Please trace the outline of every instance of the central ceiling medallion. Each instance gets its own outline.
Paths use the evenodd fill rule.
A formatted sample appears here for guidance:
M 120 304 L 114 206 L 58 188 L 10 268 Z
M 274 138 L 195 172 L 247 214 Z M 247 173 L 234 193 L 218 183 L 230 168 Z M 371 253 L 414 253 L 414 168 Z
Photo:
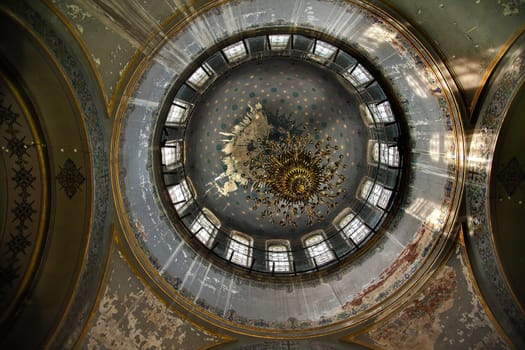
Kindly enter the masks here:
M 339 173 L 339 168 L 347 168 L 343 161 L 343 154 L 337 155 L 338 146 L 330 144 L 331 138 L 320 139 L 319 130 L 315 128 L 310 131 L 308 123 L 298 128 L 292 120 L 283 123 L 284 117 L 274 117 L 280 125 L 274 127 L 269 121 L 269 117 L 259 102 L 255 107 L 249 106 L 245 117 L 235 129 L 228 147 L 231 155 L 229 165 L 233 166 L 243 180 L 243 186 L 253 192 L 246 198 L 253 202 L 252 210 L 262 209 L 262 216 L 269 218 L 272 223 L 278 219 L 281 226 L 291 225 L 296 228 L 298 219 L 306 213 L 308 226 L 324 219 L 324 215 L 329 213 L 329 210 L 337 205 L 336 198 L 345 190 L 337 185 L 344 183 L 345 177 Z

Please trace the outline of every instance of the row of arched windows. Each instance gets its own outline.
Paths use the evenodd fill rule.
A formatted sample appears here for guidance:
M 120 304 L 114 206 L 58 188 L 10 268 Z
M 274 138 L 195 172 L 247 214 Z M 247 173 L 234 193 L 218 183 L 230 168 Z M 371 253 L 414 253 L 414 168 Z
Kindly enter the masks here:
M 219 244 L 220 256 L 232 263 L 251 269 L 254 259 L 254 239 L 247 234 L 221 227 L 221 223 L 209 209 L 196 207 L 193 197 L 191 179 L 184 177 L 184 133 L 196 96 L 203 93 L 211 83 L 225 71 L 245 60 L 270 55 L 286 55 L 311 60 L 330 68 L 355 87 L 363 100 L 363 121 L 369 126 L 374 139 L 368 143 L 368 163 L 381 169 L 362 179 L 355 196 L 368 210 L 346 208 L 331 223 L 351 248 L 340 249 L 332 231 L 329 238 L 322 229 L 303 236 L 301 243 L 305 254 L 295 255 L 289 240 L 266 240 L 264 251 L 267 272 L 290 273 L 295 271 L 295 264 L 306 255 L 310 268 L 327 264 L 363 244 L 373 235 L 381 217 L 389 211 L 396 185 L 390 179 L 400 172 L 401 160 L 395 130 L 397 123 L 391 105 L 381 87 L 367 68 L 351 55 L 337 46 L 321 40 L 297 34 L 268 34 L 242 39 L 217 50 L 185 77 L 168 109 L 160 146 L 160 154 L 168 192 L 172 203 L 180 217 L 185 217 L 184 222 L 191 235 L 212 251 Z M 262 255 L 258 251 L 257 260 Z

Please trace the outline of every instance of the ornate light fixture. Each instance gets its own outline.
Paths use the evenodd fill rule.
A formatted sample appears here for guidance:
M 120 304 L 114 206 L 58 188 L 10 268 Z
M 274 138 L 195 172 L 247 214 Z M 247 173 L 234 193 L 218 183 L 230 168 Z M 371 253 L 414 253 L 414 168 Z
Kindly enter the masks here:
M 323 140 L 315 141 L 307 124 L 300 129 L 288 130 L 280 129 L 268 134 L 267 137 L 251 140 L 250 145 L 246 147 L 246 153 L 242 167 L 238 167 L 245 188 L 250 188 L 254 192 L 246 198 L 255 202 L 251 209 L 256 210 L 260 207 L 264 208 L 262 215 L 269 218 L 273 222 L 279 217 L 279 224 L 283 226 L 289 225 L 297 227 L 297 218 L 307 213 L 308 219 L 307 225 L 311 225 L 317 220 L 322 220 L 329 210 L 338 204 L 334 199 L 345 191 L 340 186 L 346 178 L 338 172 L 340 168 L 346 168 L 342 161 L 343 155 L 336 156 L 338 145 L 330 145 L 331 138 L 327 137 Z M 257 104 L 255 109 L 251 107 L 245 119 L 254 120 L 268 119 L 261 105 Z M 314 128 L 313 135 L 318 135 L 320 131 Z

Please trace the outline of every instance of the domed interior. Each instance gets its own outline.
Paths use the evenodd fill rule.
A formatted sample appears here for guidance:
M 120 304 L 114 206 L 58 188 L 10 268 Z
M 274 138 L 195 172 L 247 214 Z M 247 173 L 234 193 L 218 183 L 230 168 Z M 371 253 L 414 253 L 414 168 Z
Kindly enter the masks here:
M 366 149 L 369 136 L 360 114 L 358 95 L 339 82 L 333 73 L 307 62 L 282 58 L 274 58 L 246 63 L 234 69 L 213 84 L 193 111 L 185 136 L 186 155 L 185 164 L 186 176 L 191 179 L 199 206 L 207 208 L 217 216 L 223 227 L 248 233 L 255 238 L 267 238 L 299 240 L 302 235 L 317 229 L 328 229 L 337 214 L 352 202 L 360 181 L 366 174 Z M 330 157 L 334 162 L 342 155 L 346 169 L 340 167 L 339 173 L 345 176 L 345 181 L 338 186 L 346 191 L 335 198 L 336 207 L 329 210 L 326 203 L 319 204 L 315 209 L 325 216 L 308 225 L 308 215 L 296 215 L 297 227 L 279 224 L 284 217 L 272 218 L 263 216 L 264 206 L 252 210 L 254 202 L 246 197 L 253 193 L 253 182 L 244 184 L 239 174 L 243 171 L 232 164 L 235 157 L 242 163 L 254 156 L 248 153 L 259 138 L 267 138 L 285 141 L 286 134 L 299 135 L 310 134 L 316 142 L 331 139 L 331 144 L 337 146 L 338 150 L 331 152 Z M 249 119 L 250 106 L 255 107 L 259 102 L 267 118 L 263 121 Z M 233 138 L 243 138 L 239 146 L 233 144 Z
M 245 38 L 209 54 L 203 63 L 184 75 L 184 80 L 175 85 L 175 96 L 166 110 L 167 116 L 161 127 L 161 167 L 171 202 L 165 204 L 177 212 L 173 219 L 185 226 L 190 240 L 195 241 L 198 250 L 204 246 L 227 262 L 253 271 L 292 274 L 309 271 L 330 265 L 359 250 L 381 229 L 400 190 L 404 146 L 400 118 L 396 115 L 384 89 L 366 67 L 347 52 L 328 42 L 297 34 L 269 34 Z M 276 249 L 283 255 L 277 259 L 272 252 Z

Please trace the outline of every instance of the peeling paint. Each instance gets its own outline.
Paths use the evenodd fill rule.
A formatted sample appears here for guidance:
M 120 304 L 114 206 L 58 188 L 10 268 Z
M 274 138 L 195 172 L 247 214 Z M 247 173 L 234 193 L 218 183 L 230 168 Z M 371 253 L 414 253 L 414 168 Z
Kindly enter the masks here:
M 509 16 L 514 15 L 520 13 L 520 10 L 521 4 L 525 4 L 525 0 L 498 0 L 498 4 L 499 4 L 503 7 L 502 14 L 505 16 Z
M 69 17 L 75 20 L 80 20 L 82 21 L 88 18 L 91 18 L 92 16 L 89 12 L 77 5 L 71 4 L 67 5 L 66 6 L 66 12 Z
M 370 337 L 376 345 L 386 349 L 412 348 L 419 349 L 429 349 L 433 348 L 435 343 L 442 331 L 443 325 L 441 318 L 442 314 L 453 307 L 456 290 L 456 274 L 453 268 L 449 266 L 445 266 L 416 300 L 415 300 L 394 319 L 369 333 Z
M 194 326 L 180 317 L 170 309 L 147 287 L 138 279 L 128 267 L 120 252 L 115 252 L 112 264 L 111 275 L 107 284 L 94 321 L 81 348 L 94 349 L 193 349 L 213 346 L 220 342 L 220 338 Z

